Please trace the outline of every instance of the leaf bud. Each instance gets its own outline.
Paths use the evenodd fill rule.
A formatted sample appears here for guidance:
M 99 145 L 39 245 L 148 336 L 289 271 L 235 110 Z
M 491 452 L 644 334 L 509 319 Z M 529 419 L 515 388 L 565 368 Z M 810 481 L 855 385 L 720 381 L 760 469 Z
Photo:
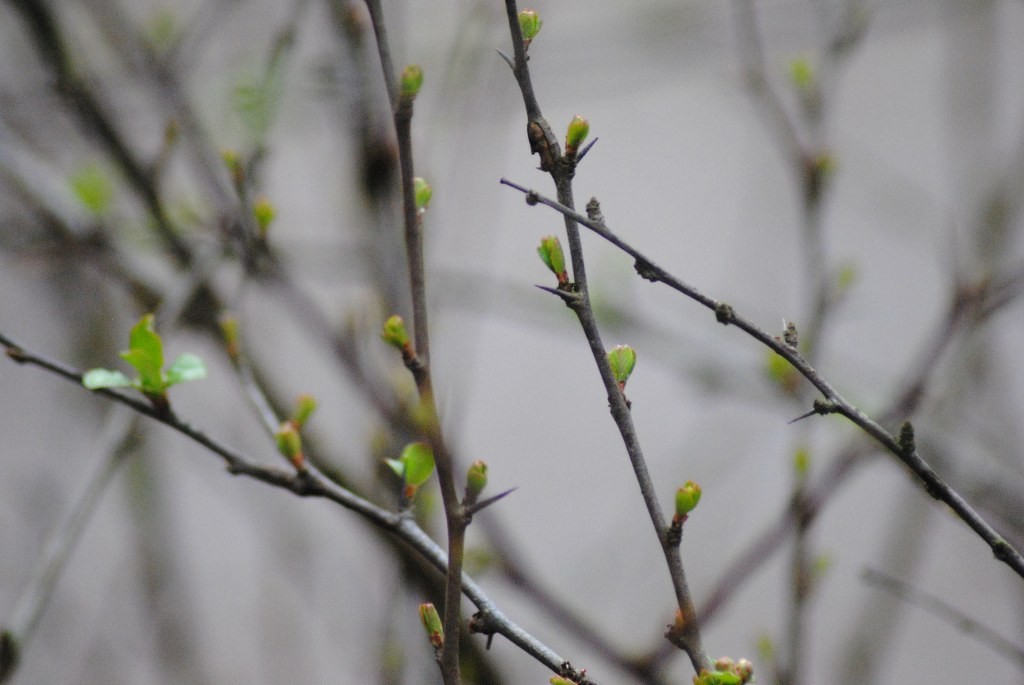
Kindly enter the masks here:
M 261 197 L 254 203 L 252 211 L 256 222 L 260 238 L 265 239 L 267 235 L 269 228 L 276 216 L 276 209 L 267 197 Z
M 624 387 L 634 369 L 636 361 L 636 353 L 629 345 L 618 345 L 608 352 L 607 357 L 608 362 L 615 380 L 618 384 L 621 391 Z
M 552 685 L 578 685 L 575 681 L 559 676 L 554 676 L 550 678 L 549 683 Z
M 424 212 L 427 208 L 430 202 L 432 195 L 432 187 L 422 178 L 416 176 L 413 180 L 414 186 L 414 195 L 416 208 L 420 212 Z
M 574 156 L 579 148 L 586 139 L 589 132 L 589 122 L 583 117 L 575 114 L 568 127 L 566 139 L 566 155 L 571 157 Z
M 467 473 L 466 500 L 472 502 L 476 500 L 487 485 L 487 474 L 488 468 L 486 463 L 480 459 L 471 464 Z
M 401 317 L 397 315 L 393 315 L 387 319 L 384 325 L 382 335 L 383 340 L 388 344 L 404 352 L 409 347 L 410 343 L 409 337 Z
M 294 465 L 296 469 L 302 470 L 304 467 L 304 458 L 302 450 L 301 438 L 297 426 L 291 421 L 286 421 L 281 424 L 279 429 L 275 434 L 275 441 L 279 452 L 289 460 Z
M 699 485 L 692 481 L 687 481 L 684 485 L 678 489 L 675 498 L 675 511 L 677 516 L 682 517 L 686 516 L 695 509 L 701 497 L 701 489 Z
M 518 13 L 518 18 L 524 44 L 528 48 L 531 42 L 538 34 L 542 26 L 543 22 L 535 10 L 525 9 Z
M 540 257 L 547 267 L 556 275 L 559 285 L 564 285 L 568 284 L 568 275 L 566 269 L 564 254 L 558 236 L 546 236 L 541 239 L 541 242 L 537 250 Z
M 421 67 L 416 64 L 412 64 L 405 67 L 401 73 L 400 82 L 400 96 L 410 100 L 416 97 L 423 83 L 424 73 Z
M 302 394 L 297 398 L 294 412 L 291 420 L 298 428 L 302 427 L 317 408 L 317 402 L 316 398 L 308 394 Z
M 419 610 L 420 619 L 426 631 L 431 644 L 437 651 L 444 646 L 444 633 L 442 621 L 436 609 L 432 603 L 425 603 L 420 605 Z

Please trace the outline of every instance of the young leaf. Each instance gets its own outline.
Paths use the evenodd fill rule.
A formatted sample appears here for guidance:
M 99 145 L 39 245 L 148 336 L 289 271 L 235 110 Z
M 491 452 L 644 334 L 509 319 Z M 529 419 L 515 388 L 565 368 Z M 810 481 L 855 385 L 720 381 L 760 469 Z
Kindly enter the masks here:
M 204 363 L 198 356 L 189 353 L 185 353 L 176 358 L 166 372 L 166 386 L 170 386 L 178 383 L 189 381 L 202 379 L 206 377 L 206 368 Z
M 404 476 L 406 484 L 418 487 L 427 481 L 433 472 L 434 468 L 434 458 L 431 448 L 427 444 L 420 442 L 408 444 L 403 450 L 400 459 L 404 465 Z
M 166 389 L 167 385 L 162 374 L 163 360 L 162 341 L 153 328 L 154 314 L 146 314 L 132 329 L 130 335 L 129 350 L 123 352 L 119 355 L 137 370 L 139 375 L 137 387 L 145 393 L 161 393 Z
M 91 390 L 106 388 L 131 387 L 133 383 L 130 379 L 121 372 L 101 368 L 97 368 L 89 371 L 83 376 L 82 381 L 83 386 Z

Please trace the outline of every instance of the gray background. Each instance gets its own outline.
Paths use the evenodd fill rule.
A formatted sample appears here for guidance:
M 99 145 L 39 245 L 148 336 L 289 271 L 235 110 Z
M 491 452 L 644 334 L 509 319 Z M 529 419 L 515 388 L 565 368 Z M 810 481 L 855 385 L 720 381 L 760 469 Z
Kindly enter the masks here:
M 425 220 L 435 377 L 447 435 L 463 460 L 486 459 L 493 488 L 520 488 L 484 515 L 500 522 L 537 578 L 624 650 L 641 652 L 657 644 L 673 612 L 670 583 L 591 360 L 570 312 L 532 285 L 552 280 L 534 253 L 538 238 L 561 228 L 558 216 L 497 183 L 502 176 L 551 193 L 525 143 L 522 103 L 507 67 L 494 51 L 509 44 L 500 2 L 386 3 L 397 64 L 419 62 L 427 75 L 413 125 L 417 170 L 434 184 L 434 200 Z M 394 561 L 361 521 L 344 511 L 232 477 L 206 452 L 158 426 L 114 481 L 91 518 L 24 656 L 17 683 L 259 683 L 378 682 L 385 634 L 408 652 L 402 683 L 439 681 L 415 617 L 416 599 L 395 591 Z M 986 234 L 985 199 L 1002 182 L 1019 203 L 1024 7 L 1019 1 L 874 2 L 865 38 L 831 80 L 823 135 L 838 164 L 822 216 L 830 266 L 852 264 L 858 277 L 826 327 L 817 367 L 868 413 L 884 407 L 929 343 L 950 299 L 954 273 L 971 281 L 1021 263 L 1018 220 L 1003 237 Z M 580 112 L 600 139 L 576 174 L 577 201 L 597 195 L 610 227 L 668 269 L 772 331 L 807 317 L 796 184 L 764 118 L 745 90 L 738 63 L 733 4 L 712 0 L 619 3 L 577 0 L 537 4 L 546 24 L 529 53 L 540 104 L 556 131 Z M 782 397 L 764 377 L 765 350 L 697 305 L 634 277 L 629 259 L 587 234 L 587 257 L 607 344 L 630 343 L 640 355 L 627 395 L 664 505 L 687 478 L 701 482 L 705 497 L 687 525 L 682 552 L 699 604 L 722 572 L 786 508 L 796 441 L 810 446 L 813 479 L 857 433 L 839 417 L 786 425 L 807 407 Z M 859 575 L 869 565 L 909 580 L 1021 644 L 1024 627 L 1021 583 L 965 526 L 933 501 L 884 455 L 859 470 L 833 497 L 812 531 L 814 550 L 830 560 L 808 613 L 807 682 L 1024 682 L 1022 671 L 951 626 L 865 586 Z M 388 232 L 368 222 L 352 187 L 351 144 L 338 89 L 322 72 L 339 54 L 321 3 L 133 3 L 121 9 L 140 27 L 166 11 L 195 34 L 183 81 L 215 147 L 244 146 L 247 135 L 231 105 L 231 89 L 258 69 L 274 31 L 301 5 L 297 42 L 261 188 L 279 208 L 272 239 L 332 322 L 352 321 L 382 383 L 409 384 L 375 339 L 384 310 L 374 292 L 373 249 L 387 250 Z M 0 258 L 0 330 L 30 347 L 81 366 L 109 365 L 139 313 L 98 271 L 25 246 L 31 224 L 10 178 L 24 173 L 57 190 L 84 163 L 107 163 L 58 109 L 16 13 L 0 4 L 4 253 Z M 40 371 L 0 364 L 0 620 L 6 621 L 48 538 L 98 460 L 113 408 Z M 950 348 L 938 363 L 917 425 L 920 444 L 985 513 L 988 503 L 1021 534 L 1024 459 L 1020 452 L 1022 308 L 1017 303 Z M 311 391 L 322 403 L 310 426 L 333 459 L 366 480 L 377 470 L 369 447 L 377 421 L 318 346 L 294 326 L 281 300 L 226 266 L 216 275 L 237 301 L 252 354 L 291 395 Z M 156 99 L 118 58 L 110 3 L 70 2 L 59 7 L 66 29 L 139 147 L 155 153 L 164 119 Z M 210 379 L 172 391 L 179 413 L 264 462 L 275 458 L 218 349 L 206 339 L 181 330 L 166 335 L 171 354 L 195 350 L 211 363 Z M 755 659 L 762 634 L 783 643 L 788 588 L 785 545 L 737 592 L 704 636 L 710 653 Z M 842 2 L 759 2 L 769 75 L 783 92 L 790 59 L 815 55 Z M 603 683 L 629 682 L 491 570 L 478 579 L 511 617 Z M 143 264 L 151 247 L 138 206 L 120 191 L 112 222 Z M 509 683 L 545 682 L 550 674 L 498 637 L 492 650 Z M 180 163 L 169 196 L 203 217 L 204 190 Z M 991 500 L 992 482 L 1018 493 L 1016 505 Z M 678 657 L 672 670 L 677 682 L 690 682 L 690 665 Z M 486 549 L 486 538 L 475 524 L 469 543 Z M 153 277 L 174 281 L 154 259 Z

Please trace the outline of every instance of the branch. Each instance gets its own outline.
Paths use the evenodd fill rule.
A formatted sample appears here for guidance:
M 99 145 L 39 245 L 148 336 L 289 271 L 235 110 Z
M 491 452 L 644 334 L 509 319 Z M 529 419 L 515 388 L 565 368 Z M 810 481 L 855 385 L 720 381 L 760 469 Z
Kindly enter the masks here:
M 373 525 L 398 537 L 415 550 L 436 569 L 445 572 L 449 567 L 446 554 L 408 515 L 388 511 L 332 482 L 311 466 L 307 470 L 299 472 L 257 465 L 241 453 L 181 419 L 172 411 L 158 411 L 149 403 L 118 390 L 100 389 L 89 392 L 108 398 L 173 429 L 222 458 L 230 474 L 246 476 L 303 497 L 313 497 L 328 500 L 356 513 Z M 461 592 L 472 601 L 478 610 L 478 632 L 502 635 L 522 650 L 554 672 L 584 685 L 599 685 L 547 646 L 508 618 L 467 574 L 461 575 Z M 81 387 L 82 374 L 79 370 L 26 349 L 0 332 L 0 345 L 4 345 L 6 355 L 17 363 L 39 367 Z
M 1024 557 L 986 522 L 954 489 L 947 485 L 919 454 L 916 448 L 908 449 L 906 444 L 846 399 L 793 348 L 780 339 L 770 335 L 740 315 L 728 304 L 715 300 L 671 275 L 635 248 L 616 236 L 605 224 L 603 218 L 594 219 L 582 216 L 570 207 L 503 178 L 500 182 L 525 193 L 529 204 L 543 204 L 554 209 L 573 221 L 585 226 L 635 259 L 635 268 L 640 276 L 653 282 L 660 282 L 703 305 L 714 312 L 717 320 L 723 324 L 736 326 L 787 360 L 822 393 L 829 413 L 841 414 L 854 423 L 896 457 L 923 483 L 927 492 L 934 498 L 946 503 L 992 550 L 995 557 L 1009 566 L 1016 573 L 1024 579 Z M 594 199 L 588 208 L 596 218 L 600 212 Z
M 696 672 L 711 668 L 712 664 L 704 649 L 693 601 L 687 581 L 678 544 L 672 542 L 668 526 L 644 457 L 626 398 L 612 372 L 593 312 L 588 289 L 582 243 L 576 217 L 571 212 L 563 215 L 571 260 L 573 282 L 569 293 L 558 293 L 576 316 L 586 338 L 606 391 L 611 415 L 620 433 L 651 522 L 660 543 L 676 596 L 678 616 L 675 626 L 665 635 L 671 642 L 687 653 Z M 563 155 L 558 141 L 542 114 L 533 89 L 516 1 L 506 0 L 506 10 L 514 51 L 513 71 L 523 99 L 527 117 L 527 133 L 532 152 L 540 156 L 541 169 L 549 173 L 556 188 L 559 202 L 570 209 L 574 204 L 572 183 L 578 159 L 567 140 L 567 152 Z

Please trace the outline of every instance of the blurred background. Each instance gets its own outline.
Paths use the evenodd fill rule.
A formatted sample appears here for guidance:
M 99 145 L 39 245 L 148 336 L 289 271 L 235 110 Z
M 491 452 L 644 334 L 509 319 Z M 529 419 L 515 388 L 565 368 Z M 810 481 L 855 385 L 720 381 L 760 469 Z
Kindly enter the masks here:
M 534 4 L 545 23 L 529 54 L 537 97 L 556 133 L 581 113 L 598 139 L 575 176 L 576 202 L 598 197 L 609 228 L 671 272 L 776 334 L 795 321 L 806 356 L 838 390 L 893 431 L 912 418 L 921 454 L 1020 550 L 1024 543 L 1024 395 L 1021 215 L 1024 184 L 1024 7 L 1020 0 L 640 0 L 567 0 Z M 281 462 L 218 338 L 218 319 L 234 316 L 251 370 L 284 414 L 301 392 L 320 400 L 306 431 L 310 453 L 320 466 L 372 501 L 393 510 L 400 485 L 384 465 L 411 437 L 387 422 L 415 393 L 411 378 L 378 334 L 388 314 L 409 314 L 392 129 L 380 64 L 366 6 L 341 0 L 8 1 L 0 6 L 0 331 L 28 348 L 82 368 L 115 366 L 132 324 L 154 310 L 169 356 L 192 351 L 208 362 L 209 378 L 170 391 L 176 413 L 265 465 Z M 14 683 L 440 683 L 415 607 L 436 592 L 438 576 L 418 568 L 408 551 L 348 511 L 227 474 L 220 459 L 182 437 L 35 368 L 0 363 L 0 624 L 24 639 Z M 1024 585 L 966 526 L 928 496 L 900 465 L 838 416 L 786 423 L 809 409 L 815 393 L 755 341 L 669 289 L 638 279 L 629 258 L 595 236 L 584 235 L 591 290 L 606 346 L 629 343 L 639 356 L 626 393 L 663 506 L 686 479 L 701 483 L 704 499 L 686 524 L 682 553 L 712 656 L 748 657 L 764 683 L 1024 682 Z M 475 518 L 469 532 L 468 570 L 511 618 L 600 683 L 689 683 L 692 667 L 661 638 L 674 613 L 672 586 L 585 340 L 570 310 L 533 285 L 555 283 L 535 253 L 540 236 L 562 232 L 560 216 L 498 183 L 501 177 L 555 195 L 527 144 L 522 97 L 498 50 L 512 53 L 504 7 L 498 0 L 382 4 L 395 68 L 418 62 L 427 76 L 412 119 L 416 172 L 434 186 L 424 225 L 433 371 L 445 432 L 461 465 L 487 460 L 492 490 L 519 489 Z M 475 637 L 470 683 L 544 683 L 551 674 L 505 640 Z M 68 538 L 75 541 L 43 603 L 33 603 L 45 560 Z M 432 484 L 419 497 L 422 522 L 444 544 L 439 495 Z M 250 209 L 266 197 L 276 217 L 262 240 Z M 938 601 L 1008 640 L 934 611 Z

